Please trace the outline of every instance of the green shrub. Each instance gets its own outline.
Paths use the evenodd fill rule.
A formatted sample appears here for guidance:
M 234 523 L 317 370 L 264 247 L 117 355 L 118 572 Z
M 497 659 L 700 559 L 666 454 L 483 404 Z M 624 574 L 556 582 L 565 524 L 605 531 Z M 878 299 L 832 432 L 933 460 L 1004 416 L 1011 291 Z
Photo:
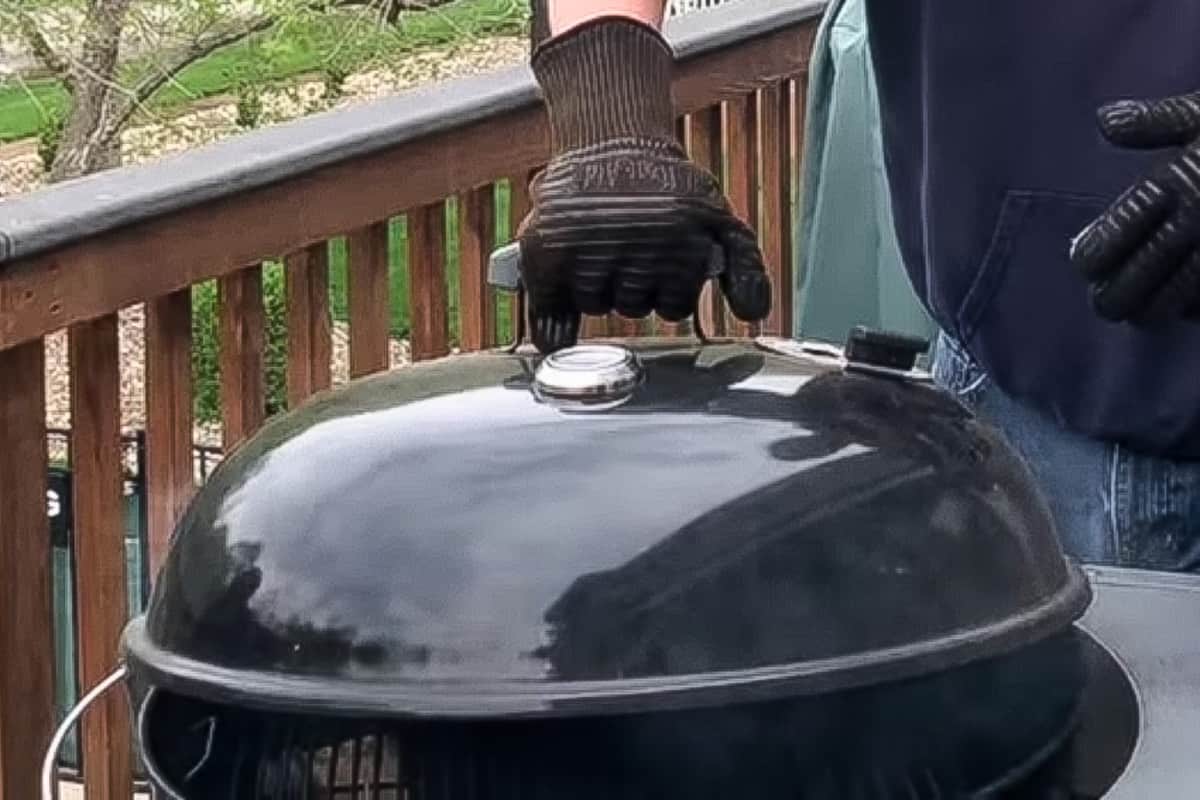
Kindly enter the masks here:
M 219 421 L 221 417 L 219 360 L 220 348 L 218 293 L 216 281 L 209 281 L 193 286 L 193 348 L 192 352 L 194 411 L 197 421 L 207 423 Z M 265 402 L 268 415 L 286 410 L 286 375 L 287 353 L 286 306 L 283 268 L 279 263 L 269 263 L 263 269 L 263 297 L 265 317 Z
M 262 123 L 263 111 L 262 93 L 271 73 L 271 59 L 270 52 L 264 48 L 258 40 L 250 39 L 237 46 L 244 56 L 244 60 L 237 62 L 223 71 L 223 75 L 234 94 L 236 99 L 236 113 L 235 122 L 238 127 L 244 130 L 256 129 Z
M 344 85 L 351 72 L 350 59 L 344 56 L 336 56 L 329 59 L 325 64 L 323 71 L 323 78 L 325 90 L 325 101 L 332 103 L 344 96 Z
M 194 286 L 192 290 L 192 334 L 193 338 L 192 355 L 193 377 L 193 412 L 197 422 L 210 423 L 221 419 L 219 372 L 219 326 L 218 321 L 217 286 L 215 281 L 208 281 Z
M 38 154 L 45 171 L 49 172 L 54 162 L 61 144 L 65 128 L 65 116 L 57 110 L 50 110 L 44 117 L 38 132 Z
M 236 93 L 236 115 L 235 122 L 238 127 L 244 130 L 249 130 L 259 127 L 263 114 L 262 91 L 259 85 L 254 83 L 244 83 L 237 86 Z
M 282 264 L 272 262 L 264 266 L 264 301 L 266 337 L 264 358 L 265 364 L 266 413 L 270 415 L 284 411 L 287 407 L 286 393 L 287 347 L 286 294 Z

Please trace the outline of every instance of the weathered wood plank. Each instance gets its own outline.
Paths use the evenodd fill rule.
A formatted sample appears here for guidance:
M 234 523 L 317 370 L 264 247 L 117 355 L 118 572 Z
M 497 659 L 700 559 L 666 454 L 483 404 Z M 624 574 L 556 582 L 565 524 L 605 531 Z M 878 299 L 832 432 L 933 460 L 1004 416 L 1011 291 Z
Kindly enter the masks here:
M 354 231 L 347 237 L 348 259 L 347 279 L 350 326 L 350 376 L 355 378 L 386 370 L 390 367 L 389 339 L 390 329 L 389 227 L 385 220 Z
M 624 317 L 620 315 L 615 314 L 610 317 L 609 327 L 614 335 L 626 338 L 643 336 L 645 332 L 645 328 L 649 321 L 648 319 L 632 319 Z
M 18 655 L 6 657 L 0 672 L 0 800 L 27 800 L 38 797 L 40 762 L 54 725 L 54 670 L 50 562 L 47 552 L 50 537 L 47 510 L 47 453 L 45 421 L 44 344 L 40 339 L 0 352 L 0 404 L 0 586 L 0 653 Z
M 444 201 L 417 208 L 408 214 L 411 340 L 413 361 L 419 361 L 442 357 L 449 353 L 446 269 L 445 264 L 446 219 Z
M 109 675 L 118 663 L 120 635 L 127 620 L 122 453 L 120 426 L 120 380 L 118 320 L 116 313 L 74 326 L 69 331 L 71 393 L 74 547 L 76 573 L 78 668 L 81 687 L 88 690 Z M 119 692 L 110 693 L 96 703 L 83 719 L 82 736 L 85 792 L 96 800 L 128 800 L 132 791 L 132 758 L 129 736 L 116 734 L 130 730 L 126 700 Z
M 758 176 L 758 158 L 757 121 L 758 105 L 757 94 L 749 94 L 730 101 L 726 104 L 726 136 L 725 149 L 728 166 L 727 196 L 736 214 L 752 228 L 757 231 L 759 227 Z M 726 330 L 734 336 L 745 337 L 753 335 L 758 326 L 739 321 L 726 307 Z
M 814 19 L 796 27 L 768 34 L 725 51 L 714 53 L 683 65 L 677 70 L 673 88 L 677 111 L 689 113 L 710 107 L 723 100 L 735 100 L 763 87 L 806 71 L 819 21 Z
M 607 316 L 585 316 L 582 319 L 581 326 L 580 339 L 588 339 L 605 338 L 610 335 L 610 318 Z
M 689 116 L 689 155 L 694 162 L 711 172 L 719 181 L 723 180 L 724 162 L 722 151 L 722 125 L 721 108 L 717 106 L 693 113 Z M 725 333 L 724 301 L 715 282 L 709 282 L 703 290 L 698 309 L 699 324 L 706 335 L 719 336 Z
M 261 266 L 253 266 L 220 278 L 219 283 L 220 373 L 224 448 L 228 453 L 257 430 L 265 420 L 265 382 L 264 378 L 265 332 Z
M 41 336 L 53 330 L 210 279 L 338 235 L 361 226 L 364 220 L 384 219 L 455 194 L 465 186 L 480 186 L 505 175 L 522 174 L 544 162 L 549 145 L 543 108 L 530 107 L 325 168 L 262 188 L 120 229 L 46 255 L 9 265 L 0 272 L 0 349 Z M 807 65 L 815 21 L 688 61 L 678 71 L 674 92 L 680 112 L 692 112 L 803 71 Z M 164 268 L 146 271 L 145 264 L 162 262 Z M 163 252 L 173 254 L 168 263 L 161 260 Z
M 789 173 L 793 180 L 792 195 L 792 203 L 798 207 L 801 187 L 801 174 L 806 128 L 807 99 L 809 88 L 809 77 L 807 72 L 795 77 L 793 83 L 793 92 L 790 110 L 791 118 L 791 130 L 793 157 Z M 792 241 L 795 250 L 792 254 L 792 261 L 794 268 L 793 282 L 803 280 L 803 275 L 799 274 L 802 262 L 801 253 L 806 243 L 797 239 Z M 792 332 L 799 332 L 799 320 L 795 318 L 797 311 L 793 307 Z
M 330 387 L 332 352 L 328 246 L 324 241 L 290 254 L 284 258 L 287 313 L 287 394 L 289 407 L 294 408 L 314 394 Z
M 668 337 L 678 337 L 686 335 L 690 332 L 690 321 L 686 320 L 681 323 L 671 323 L 654 315 L 647 323 L 645 327 L 645 334 Z M 690 140 L 691 136 L 689 119 L 687 115 L 680 115 L 676 121 L 676 136 L 686 151 L 690 152 Z
M 192 379 L 192 316 L 191 291 L 185 289 L 148 302 L 146 306 L 146 480 L 149 572 L 152 581 L 164 562 L 173 530 L 194 492 L 195 484 L 192 456 L 193 434 Z
M 522 222 L 531 209 L 531 199 L 529 189 L 529 182 L 531 175 L 521 175 L 510 179 L 509 238 L 514 239 Z M 508 317 L 512 322 L 513 336 L 518 330 L 517 320 L 518 305 L 516 296 L 501 292 L 497 302 L 507 304 L 508 312 Z
M 760 116 L 762 151 L 762 203 L 759 236 L 773 289 L 772 312 L 763 325 L 764 332 L 773 335 L 789 335 L 792 327 L 793 283 L 793 235 L 796 215 L 792 205 L 793 177 L 791 87 L 787 82 L 763 90 Z
M 487 268 L 489 256 L 495 245 L 495 220 L 494 185 L 489 185 L 466 192 L 459 197 L 460 283 L 460 347 L 465 353 L 491 348 L 496 342 L 494 293 L 487 284 Z

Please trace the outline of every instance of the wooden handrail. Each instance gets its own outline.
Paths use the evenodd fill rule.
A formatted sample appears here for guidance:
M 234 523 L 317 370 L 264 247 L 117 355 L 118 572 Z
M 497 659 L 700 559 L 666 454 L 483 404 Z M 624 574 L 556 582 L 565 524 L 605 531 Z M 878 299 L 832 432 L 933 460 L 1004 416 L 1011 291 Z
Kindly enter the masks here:
M 251 436 L 265 419 L 263 264 L 283 262 L 287 324 L 287 403 L 295 405 L 331 385 L 330 240 L 346 239 L 351 374 L 357 377 L 389 368 L 394 265 L 406 259 L 412 356 L 417 360 L 497 345 L 499 320 L 515 313 L 485 285 L 486 258 L 504 227 L 511 233 L 528 209 L 527 178 L 546 159 L 548 136 L 539 97 L 528 68 L 522 67 L 423 89 L 249 134 L 148 165 L 102 173 L 0 203 L 0 800 L 35 797 L 38 765 L 53 719 L 53 662 L 47 549 L 44 336 L 69 329 L 73 442 L 80 459 L 74 481 L 81 628 L 77 636 L 82 688 L 111 669 L 125 617 L 120 502 L 117 311 L 146 303 L 148 537 L 152 575 L 162 561 L 172 529 L 195 489 L 192 467 L 191 286 L 217 280 L 223 430 L 228 448 Z M 671 21 L 666 31 L 681 61 L 675 86 L 681 130 L 692 157 L 720 176 L 735 208 L 758 232 L 776 288 L 776 307 L 764 331 L 789 333 L 794 213 L 808 59 L 823 0 L 741 0 Z M 125 709 L 108 701 L 84 718 L 83 773 L 89 798 L 127 799 L 131 766 Z M 687 325 L 665 326 L 654 320 L 588 319 L 586 336 L 686 332 Z M 710 292 L 700 320 L 708 332 L 749 333 Z M 508 220 L 496 219 L 500 198 L 508 197 Z M 457 285 L 458 316 L 452 319 L 450 287 Z

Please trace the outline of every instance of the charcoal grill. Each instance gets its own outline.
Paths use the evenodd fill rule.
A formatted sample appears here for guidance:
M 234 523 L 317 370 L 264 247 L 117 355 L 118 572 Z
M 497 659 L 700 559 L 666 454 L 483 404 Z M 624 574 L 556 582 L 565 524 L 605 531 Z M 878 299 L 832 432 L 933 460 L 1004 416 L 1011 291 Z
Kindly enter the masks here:
M 1178 652 L 1122 617 L 1170 605 L 1200 620 L 1194 588 L 1149 589 L 1138 575 L 1086 573 L 1060 551 L 1048 509 L 1014 451 L 915 368 L 915 342 L 858 330 L 843 354 L 777 341 L 695 344 L 678 340 L 583 346 L 544 359 L 525 352 L 461 357 L 355 382 L 276 419 L 223 461 L 181 520 L 146 616 L 131 622 L 123 640 L 141 762 L 158 798 L 397 798 L 402 800 L 804 798 L 1078 798 L 1107 796 L 1139 781 L 1196 779 L 1195 767 L 1161 734 L 1147 757 L 1148 724 L 1167 697 L 1142 693 L 1137 680 L 1174 669 L 1169 687 L 1194 701 L 1200 652 Z M 1195 712 L 1174 717 L 1191 734 L 1200 732 Z

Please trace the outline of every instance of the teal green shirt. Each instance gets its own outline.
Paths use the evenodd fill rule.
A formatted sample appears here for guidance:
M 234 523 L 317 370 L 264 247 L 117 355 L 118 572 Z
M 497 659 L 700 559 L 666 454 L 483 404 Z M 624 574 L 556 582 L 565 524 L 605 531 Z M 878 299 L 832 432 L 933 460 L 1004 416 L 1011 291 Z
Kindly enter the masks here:
M 842 343 L 852 326 L 859 324 L 929 337 L 935 330 L 904 270 L 892 222 L 891 202 L 884 165 L 876 88 L 869 45 L 864 0 L 831 0 L 817 35 L 810 69 L 798 237 L 796 293 L 797 330 L 800 337 Z

